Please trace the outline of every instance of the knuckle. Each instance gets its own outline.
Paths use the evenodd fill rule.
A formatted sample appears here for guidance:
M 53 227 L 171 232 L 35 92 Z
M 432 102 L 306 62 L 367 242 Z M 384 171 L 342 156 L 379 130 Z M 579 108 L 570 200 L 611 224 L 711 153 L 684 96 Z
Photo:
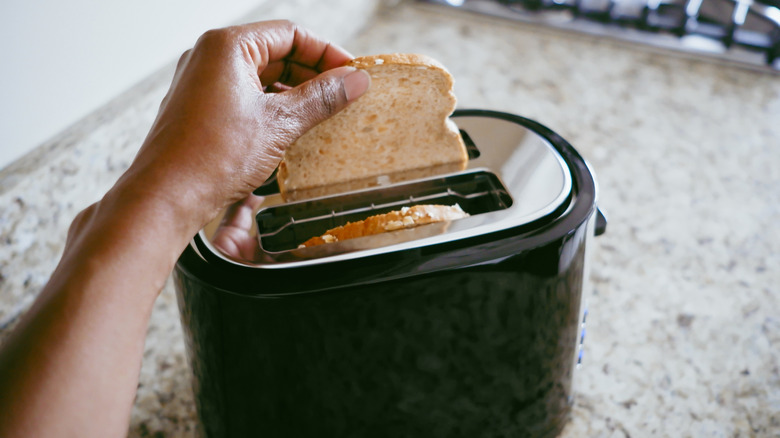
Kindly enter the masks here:
M 82 210 L 76 215 L 69 227 L 67 233 L 66 241 L 69 242 L 73 241 L 83 230 L 86 225 L 93 214 L 95 209 L 95 205 L 93 204 Z
M 331 114 L 335 111 L 336 107 L 334 88 L 335 85 L 333 80 L 328 80 L 326 81 L 318 81 L 316 88 L 315 86 L 317 97 L 316 101 L 320 104 L 322 112 L 325 114 Z
M 263 28 L 267 30 L 276 31 L 281 31 L 293 33 L 299 26 L 294 22 L 288 19 L 278 19 L 276 20 L 267 21 L 263 23 Z
M 215 48 L 225 48 L 234 45 L 239 38 L 240 31 L 235 27 L 227 27 L 225 28 L 212 29 L 203 33 L 196 44 L 196 47 Z
M 297 27 L 297 25 L 292 21 L 288 19 L 281 19 L 276 21 L 277 24 L 282 27 L 285 27 L 293 29 Z
M 189 57 L 192 50 L 193 49 L 189 49 L 185 51 L 184 51 L 180 57 L 179 58 L 177 64 L 177 68 L 181 68 Z

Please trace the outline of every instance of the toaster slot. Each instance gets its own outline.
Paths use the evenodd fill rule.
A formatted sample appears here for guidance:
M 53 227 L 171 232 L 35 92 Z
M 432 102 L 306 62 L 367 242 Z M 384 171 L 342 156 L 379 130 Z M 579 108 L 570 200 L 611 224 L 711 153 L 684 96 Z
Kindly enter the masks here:
M 253 194 L 260 196 L 267 196 L 279 193 L 279 189 L 277 177 L 278 168 L 273 171 L 271 176 L 259 187 L 253 191 Z M 459 131 L 465 146 L 469 160 L 473 160 L 480 157 L 481 153 L 467 132 L 461 129 Z M 373 177 L 369 179 L 373 181 Z
M 261 209 L 256 216 L 260 243 L 264 252 L 279 252 L 293 250 L 309 238 L 323 234 L 329 229 L 372 216 L 415 205 L 426 204 L 458 205 L 471 216 L 506 209 L 512 205 L 512 198 L 496 175 L 490 172 L 479 170 L 469 172 L 348 193 L 330 197 L 314 199 Z

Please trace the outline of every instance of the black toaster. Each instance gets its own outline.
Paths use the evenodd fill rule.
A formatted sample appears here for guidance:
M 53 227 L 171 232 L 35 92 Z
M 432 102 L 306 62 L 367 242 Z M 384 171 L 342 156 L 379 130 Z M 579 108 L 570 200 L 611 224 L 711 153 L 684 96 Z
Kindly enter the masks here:
M 467 170 L 396 183 L 378 178 L 377 186 L 315 199 L 285 203 L 270 184 L 262 190 L 269 196 L 255 217 L 260 248 L 254 260 L 235 260 L 220 253 L 209 243 L 213 227 L 202 230 L 181 256 L 173 273 L 193 377 L 201 435 L 212 437 L 483 437 L 557 436 L 571 410 L 573 373 L 582 359 L 589 251 L 592 237 L 603 232 L 607 221 L 596 206 L 597 188 L 592 171 L 575 149 L 551 130 L 531 120 L 510 114 L 483 110 L 457 110 L 452 117 L 468 146 L 470 159 Z M 297 247 L 302 241 L 347 222 L 417 204 L 457 204 L 469 214 L 467 218 L 307 248 Z

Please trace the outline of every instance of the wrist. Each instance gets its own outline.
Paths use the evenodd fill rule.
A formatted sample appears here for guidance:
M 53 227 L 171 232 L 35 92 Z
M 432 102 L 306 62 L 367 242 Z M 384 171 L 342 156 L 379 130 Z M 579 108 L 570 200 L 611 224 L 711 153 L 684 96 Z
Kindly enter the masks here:
M 131 234 L 140 238 L 157 238 L 161 248 L 171 249 L 177 256 L 197 231 L 203 226 L 204 214 L 198 210 L 197 201 L 191 193 L 184 193 L 177 195 L 161 191 L 150 192 L 131 185 L 125 187 L 117 183 L 98 203 L 97 214 L 101 221 L 109 228 L 111 233 Z
M 218 213 L 217 197 L 212 187 L 206 186 L 204 181 L 178 169 L 155 166 L 139 170 L 135 164 L 116 183 L 100 202 L 103 211 L 113 216 L 113 212 L 121 212 L 143 220 L 150 218 L 157 228 L 166 228 L 169 233 L 173 233 L 185 243 Z
M 110 270 L 119 269 L 127 272 L 127 277 L 136 279 L 138 289 L 159 292 L 181 253 L 200 226 L 179 204 L 167 202 L 164 197 L 147 195 L 136 190 L 127 190 L 118 184 L 107 193 L 103 199 L 84 210 L 73 222 L 60 266 L 67 272 L 77 272 L 90 266 L 98 266 L 102 269 Z M 144 288 L 141 283 L 148 283 L 149 288 Z

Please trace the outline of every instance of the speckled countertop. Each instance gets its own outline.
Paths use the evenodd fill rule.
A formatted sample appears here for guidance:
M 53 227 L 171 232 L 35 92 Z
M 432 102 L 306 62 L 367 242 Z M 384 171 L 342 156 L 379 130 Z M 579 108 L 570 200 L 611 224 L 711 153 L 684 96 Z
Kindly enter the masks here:
M 423 52 L 441 60 L 453 73 L 461 107 L 504 110 L 537 119 L 568 139 L 592 164 L 600 182 L 600 205 L 610 216 L 608 233 L 598 238 L 592 264 L 592 292 L 585 361 L 576 378 L 577 403 L 564 437 L 679 436 L 746 437 L 780 437 L 780 77 L 656 54 L 602 40 L 523 27 L 507 22 L 433 10 L 406 3 L 391 7 L 359 1 L 324 2 L 299 0 L 261 5 L 251 18 L 288 17 L 339 43 L 357 55 L 397 51 Z M 129 164 L 153 119 L 172 76 L 172 64 L 63 133 L 0 172 L 0 339 L 9 331 L 48 278 L 60 254 L 69 222 L 81 208 L 98 199 Z M 149 329 L 142 372 L 129 436 L 192 436 L 195 425 L 194 405 L 174 293 L 167 286 L 156 304 Z

